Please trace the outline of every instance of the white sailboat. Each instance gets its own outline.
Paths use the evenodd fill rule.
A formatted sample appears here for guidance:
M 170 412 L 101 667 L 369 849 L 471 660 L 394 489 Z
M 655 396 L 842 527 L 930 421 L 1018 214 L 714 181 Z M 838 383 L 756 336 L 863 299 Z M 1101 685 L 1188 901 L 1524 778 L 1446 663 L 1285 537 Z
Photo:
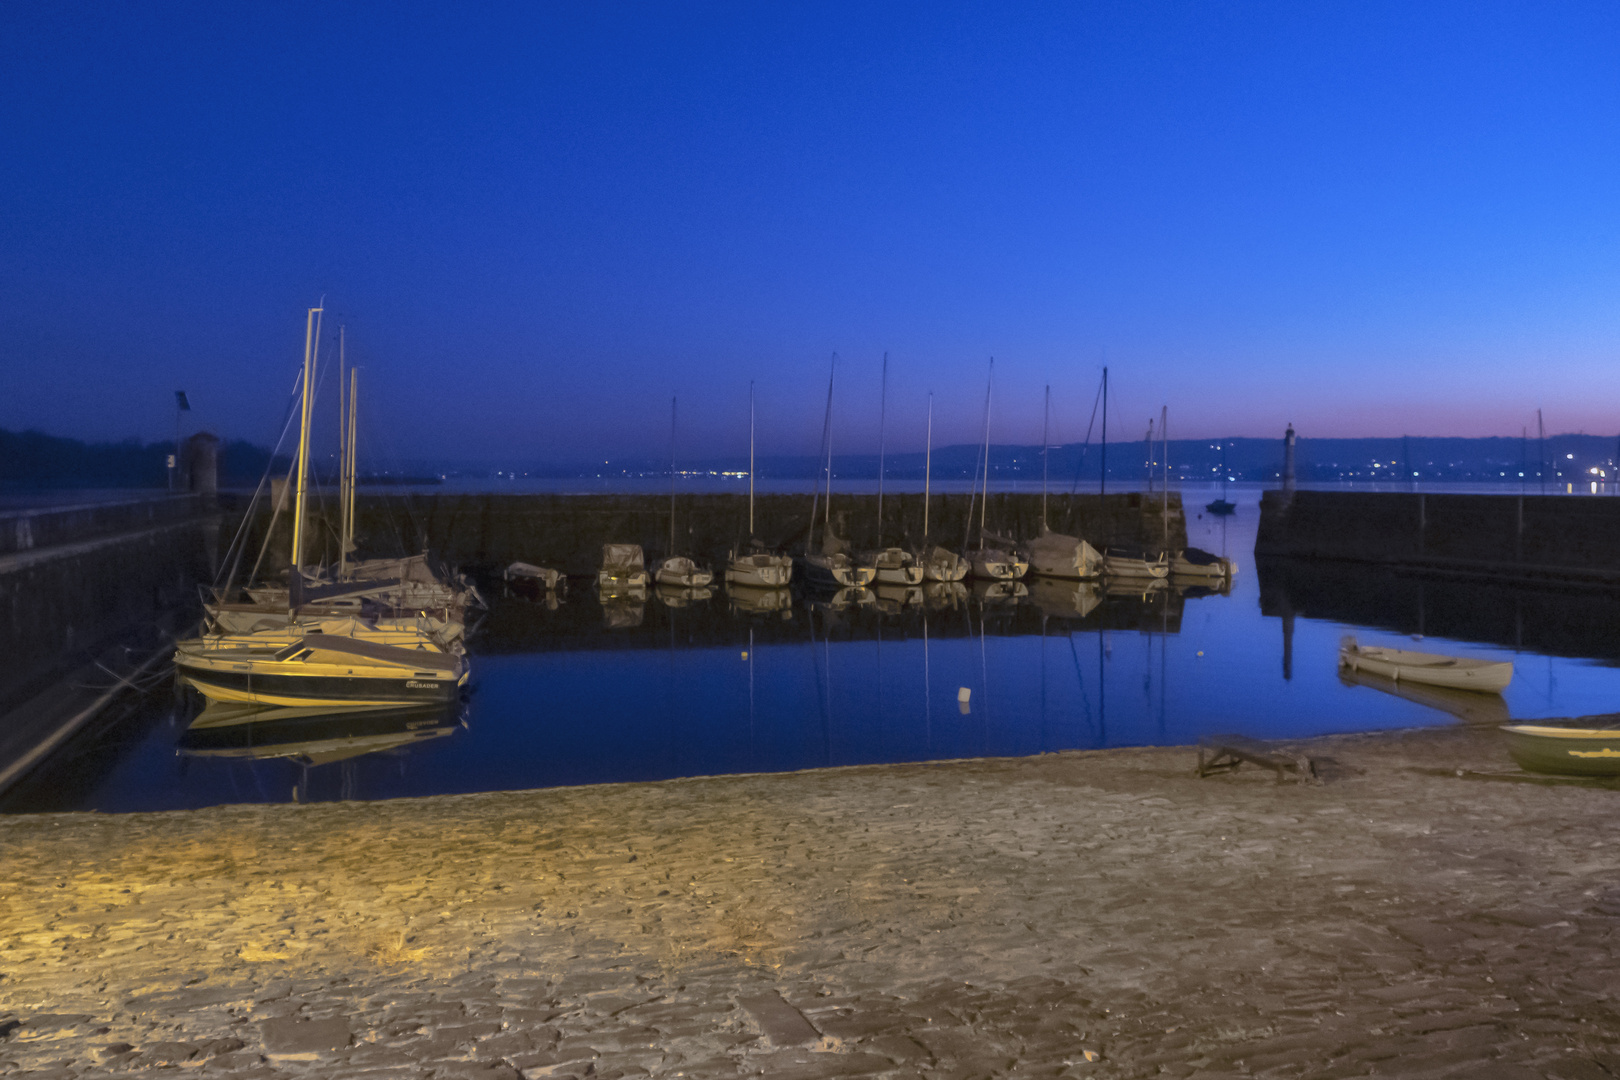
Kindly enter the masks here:
M 836 360 L 835 355 L 830 376 L 823 437 L 823 464 L 827 487 L 827 504 L 823 521 L 822 552 L 812 550 L 821 479 L 819 474 L 813 494 L 812 509 L 804 553 L 794 558 L 795 572 L 807 583 L 844 590 L 862 590 L 872 582 L 875 573 L 872 568 L 858 566 L 849 556 L 842 541 L 832 535 L 830 528 L 831 448 L 830 424 Z M 845 603 L 862 603 L 865 597 L 849 596 L 839 598 Z
M 749 550 L 745 553 L 734 550 L 729 554 L 724 575 L 726 584 L 757 589 L 778 589 L 786 587 L 791 581 L 793 569 L 792 558 L 765 551 L 755 537 L 755 419 L 754 385 L 751 381 L 750 388 L 749 520 Z
M 933 396 L 930 392 L 928 399 L 928 411 L 927 432 L 925 440 L 925 481 L 923 527 L 925 551 L 917 560 L 923 571 L 924 581 L 936 583 L 953 583 L 963 581 L 971 568 L 971 564 L 961 556 L 942 546 L 926 547 L 929 535 L 929 517 L 931 497 L 931 437 Z
M 689 556 L 676 554 L 676 486 L 677 474 L 675 462 L 676 398 L 672 397 L 671 419 L 670 492 L 670 541 L 666 556 L 657 563 L 653 576 L 658 585 L 687 590 L 704 589 L 713 582 L 713 572 L 701 566 Z
M 323 567 L 301 567 L 285 585 L 263 584 L 246 586 L 247 602 L 219 599 L 203 605 L 209 634 L 253 633 L 287 628 L 301 623 L 360 615 L 385 632 L 427 625 L 436 636 L 453 643 L 461 640 L 469 607 L 483 603 L 474 586 L 463 577 L 447 582 L 431 571 L 425 554 L 401 558 L 373 559 L 350 563 L 348 556 L 354 551 L 358 372 L 350 368 L 346 409 L 340 389 L 339 560 L 334 576 Z M 340 372 L 343 360 L 340 336 Z
M 1047 511 L 1048 506 L 1050 394 L 1050 386 L 1046 386 L 1042 449 L 1043 473 L 1041 530 L 1039 536 L 1024 547 L 1031 574 L 1068 580 L 1090 580 L 1101 576 L 1102 555 L 1084 539 L 1054 532 L 1050 529 Z
M 303 619 L 307 492 L 313 386 L 321 307 L 308 311 L 301 391 L 301 407 L 287 620 L 283 625 L 245 633 L 212 633 L 177 643 L 174 660 L 179 678 L 213 701 L 298 706 L 402 703 L 425 704 L 453 700 L 470 675 L 465 656 L 455 655 L 442 630 L 425 624 L 381 626 L 374 620 L 356 616 L 334 619 Z
M 991 380 L 987 379 L 984 431 L 982 489 L 979 499 L 980 518 L 979 527 L 979 546 L 969 556 L 971 566 L 970 574 L 973 578 L 997 582 L 1018 582 L 1025 576 L 1030 565 L 1010 545 L 993 547 L 987 546 L 986 515 L 987 511 L 990 435 Z M 971 504 L 970 500 L 969 525 L 971 530 Z M 993 357 L 990 370 L 993 377 Z

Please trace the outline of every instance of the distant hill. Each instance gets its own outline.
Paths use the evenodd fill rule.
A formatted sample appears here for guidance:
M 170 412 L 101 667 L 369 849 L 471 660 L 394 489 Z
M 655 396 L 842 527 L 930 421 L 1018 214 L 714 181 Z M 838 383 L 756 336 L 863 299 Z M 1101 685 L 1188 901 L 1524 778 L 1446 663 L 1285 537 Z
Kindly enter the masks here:
M 165 488 L 168 482 L 167 457 L 175 449 L 172 442 L 142 444 L 133 439 L 115 443 L 91 443 L 29 431 L 17 433 L 0 429 L 0 489 L 71 488 Z M 270 451 L 238 439 L 221 445 L 220 476 L 221 486 L 252 486 L 257 484 L 270 458 Z
M 1543 441 L 1505 438 L 1432 438 L 1298 439 L 1296 472 L 1301 482 L 1346 480 L 1515 481 L 1536 481 L 1544 469 L 1548 483 L 1572 483 L 1616 476 L 1617 441 L 1614 437 L 1564 434 Z M 0 430 L 0 488 L 165 487 L 171 443 L 90 443 L 28 431 L 17 433 Z M 1235 480 L 1269 482 L 1279 479 L 1283 458 L 1282 439 L 1235 438 L 1220 440 L 1172 440 L 1169 445 L 1171 476 L 1176 481 L 1213 480 L 1225 475 Z M 1045 465 L 1054 491 L 1098 484 L 1104 457 L 1101 446 L 1053 446 Z M 1109 481 L 1132 488 L 1143 483 L 1150 459 L 1157 475 L 1163 448 L 1135 441 L 1109 443 L 1106 454 Z M 548 477 L 668 475 L 665 461 L 644 458 L 585 464 L 532 466 L 519 472 Z M 220 483 L 227 487 L 254 487 L 270 459 L 269 450 L 238 439 L 222 445 Z M 1044 464 L 1039 446 L 996 444 L 990 448 L 992 482 L 1039 482 Z M 981 447 L 961 443 L 933 450 L 933 475 L 940 480 L 966 480 L 977 474 Z M 367 474 L 366 483 L 431 483 L 440 472 L 463 475 L 494 475 L 495 471 L 415 461 L 406 468 L 407 477 Z M 817 458 L 807 455 L 762 457 L 756 462 L 760 476 L 782 479 L 810 478 L 817 473 Z M 844 479 L 876 479 L 879 461 L 876 455 L 835 456 L 834 475 Z M 923 453 L 886 454 L 883 473 L 894 479 L 920 479 L 924 473 Z M 682 463 L 683 472 L 741 472 L 748 467 L 745 455 Z M 283 456 L 276 465 L 283 474 L 291 463 Z

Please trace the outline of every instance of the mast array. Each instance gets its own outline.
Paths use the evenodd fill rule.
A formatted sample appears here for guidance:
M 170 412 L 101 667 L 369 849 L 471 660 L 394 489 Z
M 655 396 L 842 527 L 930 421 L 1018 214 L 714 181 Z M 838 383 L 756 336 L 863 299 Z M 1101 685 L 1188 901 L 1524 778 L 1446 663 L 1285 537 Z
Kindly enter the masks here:
M 754 381 L 750 381 L 750 442 L 749 465 L 749 535 L 751 541 L 755 533 L 755 398 Z
M 933 400 L 933 395 L 931 391 L 928 395 L 927 431 L 925 439 L 925 478 L 923 540 L 926 545 L 929 533 L 928 527 L 930 495 L 931 471 L 931 439 Z
M 880 396 L 880 446 L 877 503 L 877 547 L 883 548 L 883 521 L 884 470 L 886 438 L 886 397 L 888 354 L 886 350 L 883 357 Z
M 303 371 L 299 446 L 297 456 L 292 552 L 292 567 L 294 574 L 294 588 L 297 588 L 297 576 L 302 572 L 304 541 L 311 410 L 313 399 L 313 375 L 317 364 L 320 318 L 324 310 L 322 306 L 308 309 L 306 329 L 306 345 Z

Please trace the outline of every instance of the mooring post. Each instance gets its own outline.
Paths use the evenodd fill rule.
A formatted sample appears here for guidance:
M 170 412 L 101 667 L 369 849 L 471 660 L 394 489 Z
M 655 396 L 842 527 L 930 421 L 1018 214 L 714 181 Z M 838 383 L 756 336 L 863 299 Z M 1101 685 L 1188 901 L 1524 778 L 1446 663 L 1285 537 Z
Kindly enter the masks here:
M 1285 507 L 1291 504 L 1296 488 L 1296 433 L 1290 422 L 1285 433 L 1284 462 L 1282 480 Z

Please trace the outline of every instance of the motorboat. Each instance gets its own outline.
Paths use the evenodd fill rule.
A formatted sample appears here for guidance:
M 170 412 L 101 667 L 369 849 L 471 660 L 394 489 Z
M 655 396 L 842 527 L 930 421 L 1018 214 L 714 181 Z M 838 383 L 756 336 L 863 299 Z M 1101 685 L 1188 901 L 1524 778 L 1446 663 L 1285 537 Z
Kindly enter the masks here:
M 1144 549 L 1111 545 L 1103 551 L 1103 569 L 1105 576 L 1113 577 L 1162 579 L 1167 577 L 1170 571 L 1170 561 L 1164 553 L 1152 557 Z
M 1234 514 L 1238 505 L 1223 498 L 1218 498 L 1206 504 L 1206 511 L 1216 516 L 1228 516 Z
M 1580 776 L 1620 776 L 1620 714 L 1603 714 L 1564 720 L 1542 720 L 1503 725 L 1502 730 L 1507 733 L 1509 753 L 1520 767 L 1530 772 Z
M 919 586 L 924 579 L 924 569 L 910 552 L 898 547 L 889 547 L 862 557 L 861 563 L 874 569 L 874 585 Z
M 205 639 L 180 642 L 173 657 L 179 678 L 213 701 L 273 705 L 342 707 L 359 704 L 442 704 L 455 700 L 470 674 L 466 657 L 420 647 L 412 648 L 335 634 L 307 634 L 285 644 L 256 635 L 222 647 Z
M 1053 532 L 1043 526 L 1043 532 L 1026 546 L 1030 573 L 1044 577 L 1081 580 L 1095 579 L 1102 575 L 1102 555 L 1086 541 L 1080 538 Z
M 692 559 L 685 556 L 670 556 L 660 561 L 653 576 L 658 585 L 687 589 L 703 589 L 713 582 L 713 572 L 698 566 Z
M 644 591 L 651 583 L 651 578 L 645 568 L 645 561 L 642 549 L 639 545 L 607 543 L 603 547 L 602 560 L 598 575 L 598 587 L 611 590 L 640 589 Z
M 547 590 L 566 589 L 567 577 L 562 571 L 535 565 L 520 561 L 516 561 L 507 566 L 502 576 L 508 583 L 519 582 L 531 583 Z
M 1513 662 L 1462 658 L 1375 646 L 1360 646 L 1354 637 L 1346 636 L 1341 641 L 1339 665 L 1354 672 L 1366 671 L 1400 682 L 1408 681 L 1443 687 L 1489 693 L 1501 693 L 1509 684 L 1513 674 Z
M 972 567 L 968 560 L 942 546 L 935 546 L 919 559 L 925 581 L 939 583 L 960 582 L 965 579 Z
M 1170 563 L 1170 574 L 1176 578 L 1229 579 L 1236 575 L 1237 567 L 1234 561 L 1201 549 L 1190 547 L 1176 552 Z

